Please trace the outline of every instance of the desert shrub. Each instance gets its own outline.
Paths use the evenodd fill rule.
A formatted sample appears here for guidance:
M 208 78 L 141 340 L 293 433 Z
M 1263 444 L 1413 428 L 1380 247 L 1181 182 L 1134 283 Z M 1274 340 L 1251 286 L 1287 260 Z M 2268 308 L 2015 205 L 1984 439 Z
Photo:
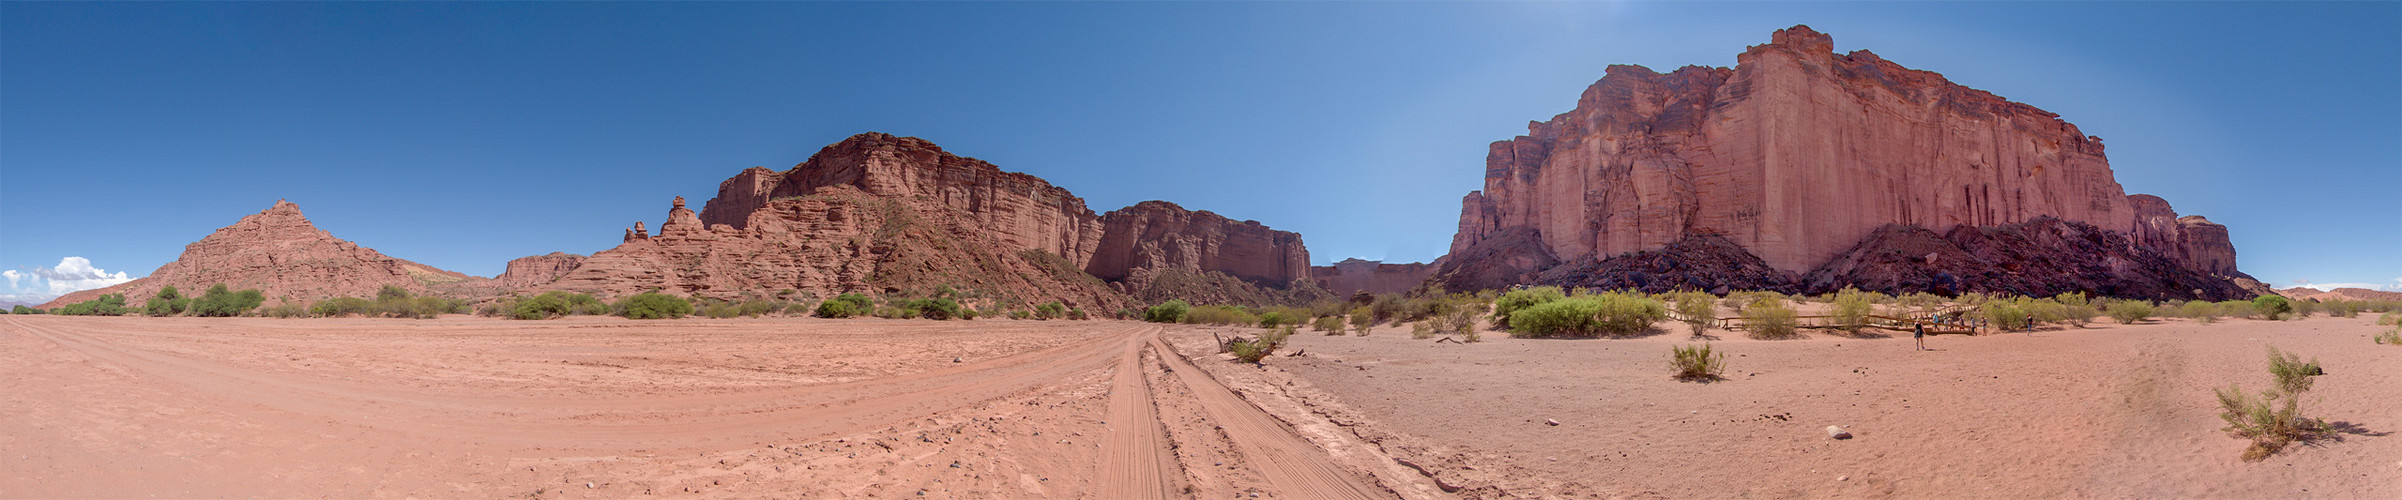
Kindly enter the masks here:
M 1850 335 L 1858 335 L 1867 324 L 1872 307 L 1872 302 L 1867 294 L 1848 286 L 1835 294 L 1831 303 L 1830 313 L 1833 325 L 1843 332 Z
M 145 304 L 145 314 L 156 317 L 171 316 L 181 314 L 190 308 L 192 299 L 183 297 L 173 285 L 163 287 L 154 297 Z
M 1723 353 L 1714 351 L 1711 345 L 1705 343 L 1701 346 L 1678 346 L 1673 348 L 1672 365 L 1675 371 L 1675 378 L 1682 380 L 1702 381 L 1719 379 L 1725 365 Z
M 311 307 L 295 302 L 286 302 L 273 306 L 259 308 L 259 313 L 263 316 L 282 319 L 299 318 L 308 317 L 311 313 Z
M 2024 330 L 2030 328 L 2031 314 L 2020 304 L 2012 301 L 2002 300 L 1989 300 L 1980 307 L 1978 313 L 1982 319 L 1998 330 L 2005 331 Z
M 2396 329 L 2383 332 L 2375 336 L 2374 340 L 2377 344 L 2384 345 L 2395 345 L 2402 346 L 2402 327 Z
M 206 317 L 231 317 L 246 314 L 264 303 L 263 293 L 256 289 L 245 289 L 238 292 L 230 291 L 224 283 L 218 283 L 207 290 L 193 305 L 193 310 L 196 315 Z
M 2258 461 L 2276 453 L 2293 442 L 2313 439 L 2327 433 L 2328 427 L 2323 422 L 2301 416 L 2298 405 L 2302 394 L 2311 388 L 2314 377 L 2323 374 L 2315 359 L 2305 363 L 2296 355 L 2269 347 L 2270 371 L 2276 384 L 2255 398 L 2236 385 L 2215 391 L 2222 408 L 2221 418 L 2229 424 L 2224 430 L 2235 436 L 2252 440 L 2252 445 L 2244 451 L 2242 458 L 2247 461 Z
M 2282 296 L 2274 295 L 2262 295 L 2255 298 L 2251 303 L 2251 308 L 2264 319 L 2275 321 L 2283 319 L 2294 310 L 2291 301 Z
M 1365 336 L 1376 321 L 1372 306 L 1361 306 L 1353 310 L 1349 317 L 1349 322 L 1356 333 L 1361 336 Z
M 1244 362 L 1258 364 L 1286 341 L 1294 332 L 1294 328 L 1288 325 L 1262 333 L 1258 338 L 1250 340 L 1239 340 L 1231 342 L 1229 346 L 1238 359 Z
M 879 318 L 890 319 L 914 319 L 916 316 L 916 311 L 909 309 L 892 305 L 876 306 L 872 311 L 872 315 Z
M 2402 324 L 2402 312 L 2387 312 L 2379 316 L 2376 324 L 2381 326 Z
M 2155 311 L 2154 307 L 2149 303 L 2141 300 L 2121 300 L 2110 303 L 2107 307 L 2106 313 L 2120 324 L 2132 324 L 2147 319 L 2153 315 Z
M 1689 291 L 1674 294 L 1673 303 L 1676 313 L 1689 328 L 1693 336 L 1702 336 L 1707 328 L 1716 321 L 1714 297 L 1706 293 Z
M 1798 324 L 1795 311 L 1781 300 L 1773 297 L 1765 297 L 1741 309 L 1746 335 L 1754 339 L 1767 340 L 1798 338 L 1797 328 Z
M 1161 323 L 1177 323 L 1182 321 L 1185 315 L 1189 313 L 1191 309 L 1190 304 L 1180 299 L 1173 299 L 1154 306 L 1147 309 L 1144 317 L 1146 321 Z
M 2366 309 L 2366 305 L 2360 301 L 2353 301 L 2344 300 L 2329 303 L 2329 313 L 2334 316 L 2346 318 L 2356 318 L 2358 314 Z
M 23 305 L 16 305 L 11 308 L 10 313 L 13 314 L 43 314 L 45 311 Z
M 1409 338 L 1421 340 L 1431 338 L 1435 333 L 1435 326 L 1433 321 L 1421 321 L 1413 324 Z
M 526 320 L 536 320 L 547 319 L 567 315 L 572 307 L 565 294 L 558 292 L 549 292 L 536 296 L 519 300 L 510 308 L 509 317 L 513 319 Z
M 2322 311 L 2325 305 L 2324 303 L 2314 300 L 2300 300 L 2296 301 L 2289 301 L 2289 305 L 2292 309 L 2292 313 L 2288 317 L 2288 319 L 2303 319 Z
M 1283 311 L 1271 310 L 1259 315 L 1260 326 L 1265 327 L 1274 327 L 1293 324 L 1297 324 L 1301 320 L 1289 316 Z
M 1908 311 L 1919 312 L 1930 310 L 1945 302 L 1942 297 L 1924 292 L 1916 292 L 1897 297 L 1894 304 Z
M 104 294 L 92 300 L 70 304 L 57 309 L 54 314 L 67 315 L 90 316 L 114 316 L 128 314 L 133 311 L 125 306 L 125 297 L 121 294 Z
M 2190 319 L 2201 324 L 2210 324 L 2215 322 L 2220 315 L 2221 308 L 2218 303 L 2197 300 L 2187 302 L 2180 307 L 2178 316 Z
M 1514 312 L 1510 321 L 1512 336 L 1534 338 L 1564 336 L 1589 336 L 1602 334 L 1625 335 L 1639 332 L 1666 317 L 1666 308 L 1657 301 L 1640 295 L 1612 292 L 1603 294 L 1568 298 L 1534 305 Z
M 1327 335 L 1339 335 L 1343 333 L 1345 324 L 1343 316 L 1324 316 L 1316 319 L 1312 324 L 1312 331 L 1326 332 Z
M 1043 320 L 1060 319 L 1065 317 L 1067 313 L 1067 307 L 1059 301 L 1051 301 L 1039 305 L 1034 309 L 1033 318 Z
M 2053 324 L 2065 324 L 2071 322 L 2069 308 L 2070 306 L 2059 303 L 2055 299 L 2045 298 L 2047 299 L 2021 300 L 2021 308 L 2028 312 L 2030 325 Z
M 614 309 L 623 317 L 631 319 L 666 319 L 681 318 L 695 312 L 691 301 L 682 298 L 653 291 L 641 293 L 626 297 L 620 300 Z
M 376 304 L 365 299 L 354 297 L 337 297 L 319 301 L 308 307 L 308 314 L 320 317 L 338 317 L 373 314 Z
M 909 311 L 909 316 L 919 317 L 935 320 L 943 320 L 958 319 L 962 314 L 959 306 L 953 299 L 945 297 L 912 299 L 901 302 L 900 308 Z M 1064 310 L 1057 314 L 1064 317 Z M 1045 305 L 1057 305 L 1056 302 Z
M 1257 324 L 1259 320 L 1257 316 L 1238 306 L 1214 305 L 1192 307 L 1184 316 L 1184 322 L 1192 324 L 1204 324 L 1224 326 L 1252 326 Z
M 1473 335 L 1478 326 L 1476 321 L 1480 315 L 1482 307 L 1470 307 L 1466 304 L 1452 309 L 1430 322 L 1435 323 L 1434 329 L 1439 333 Z
M 2075 306 L 2090 305 L 2088 297 L 2084 292 L 2065 292 L 2057 295 L 2051 298 L 2055 302 L 2067 306 Z
M 828 318 L 847 318 L 867 315 L 875 310 L 872 299 L 863 294 L 852 292 L 841 294 L 837 297 L 819 304 L 814 313 L 817 317 Z
M 1505 293 L 1495 300 L 1492 316 L 1492 326 L 1497 329 L 1511 330 L 1510 318 L 1517 310 L 1548 302 L 1564 299 L 1566 295 L 1559 287 L 1549 286 L 1543 286 L 1514 290 Z

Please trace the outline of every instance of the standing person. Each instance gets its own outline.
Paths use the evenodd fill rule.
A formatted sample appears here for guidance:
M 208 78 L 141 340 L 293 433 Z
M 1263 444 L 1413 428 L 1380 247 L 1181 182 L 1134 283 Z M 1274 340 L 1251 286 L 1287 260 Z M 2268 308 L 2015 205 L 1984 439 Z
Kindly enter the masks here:
M 1923 323 L 1914 325 L 1914 340 L 1916 344 L 1916 350 L 1921 351 L 1927 350 L 1924 345 L 1925 329 Z

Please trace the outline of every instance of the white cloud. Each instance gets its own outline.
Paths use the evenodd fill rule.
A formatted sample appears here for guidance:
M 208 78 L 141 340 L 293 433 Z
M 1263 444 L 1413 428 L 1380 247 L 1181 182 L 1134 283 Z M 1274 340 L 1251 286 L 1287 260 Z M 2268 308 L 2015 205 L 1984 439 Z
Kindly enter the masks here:
M 2322 291 L 2330 291 L 2340 288 L 2357 288 L 2373 290 L 2402 292 L 2402 278 L 2398 278 L 2392 283 L 2319 283 L 2305 282 L 2298 284 L 2299 287 L 2316 289 Z
M 124 271 L 111 273 L 92 265 L 88 259 L 76 256 L 64 257 L 56 267 L 37 267 L 28 273 L 15 270 L 0 271 L 0 275 L 8 278 L 10 288 L 21 293 L 0 296 L 0 300 L 32 302 L 44 302 L 72 292 L 108 287 L 134 280 Z

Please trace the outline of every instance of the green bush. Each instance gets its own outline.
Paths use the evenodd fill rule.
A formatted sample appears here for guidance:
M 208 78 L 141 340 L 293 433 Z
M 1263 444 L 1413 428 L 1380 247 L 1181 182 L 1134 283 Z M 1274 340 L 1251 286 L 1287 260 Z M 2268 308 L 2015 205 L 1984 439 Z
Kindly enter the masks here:
M 1410 338 L 1423 340 L 1424 339 L 1432 338 L 1435 332 L 1435 326 L 1433 321 L 1422 321 L 1412 324 Z
M 1640 332 L 1666 317 L 1665 306 L 1647 297 L 1630 294 L 1613 292 L 1603 294 L 1567 298 L 1533 305 L 1514 312 L 1510 321 L 1512 336 L 1533 338 L 1566 336 L 1623 335 Z
M 1064 318 L 1067 314 L 1067 307 L 1058 301 L 1052 301 L 1037 306 L 1034 316 L 1036 319 L 1047 320 Z
M 2324 304 L 2315 300 L 2300 300 L 2296 301 L 2289 301 L 2289 306 L 2292 310 L 2287 319 L 2301 319 L 2306 318 L 2321 310 Z
M 862 294 L 853 292 L 841 294 L 837 297 L 820 304 L 814 312 L 816 316 L 824 318 L 847 318 L 866 315 L 875 311 L 872 298 Z
M 308 309 L 309 314 L 319 317 L 341 317 L 371 314 L 375 309 L 376 304 L 365 299 L 354 297 L 337 297 L 321 300 L 311 305 Z
M 1374 309 L 1370 306 L 1362 306 L 1354 309 L 1350 314 L 1349 322 L 1357 336 L 1366 336 L 1376 321 L 1374 314 Z
M 1209 305 L 1193 307 L 1184 315 L 1183 322 L 1194 324 L 1204 324 L 1224 326 L 1252 326 L 1258 324 L 1259 318 L 1239 306 Z
M 2265 319 L 2273 321 L 2284 319 L 2286 315 L 2294 311 L 2291 301 L 2282 296 L 2274 295 L 2262 295 L 2255 298 L 2251 303 L 2252 309 Z
M 225 284 L 219 283 L 208 289 L 193 305 L 193 310 L 196 315 L 204 317 L 231 317 L 246 314 L 264 303 L 264 295 L 258 289 L 247 289 L 237 292 L 230 291 Z
M 2002 331 L 2010 331 L 2025 330 L 2031 327 L 2031 314 L 2018 303 L 2006 300 L 1990 300 L 1981 306 L 1978 312 L 1981 318 L 1996 329 Z
M 2402 327 L 2396 329 L 2383 332 L 2375 336 L 2374 340 L 2377 344 L 2384 345 L 2402 345 Z
M 1193 308 L 1190 304 L 1180 299 L 1173 299 L 1148 308 L 1145 312 L 1144 319 L 1149 322 L 1162 323 L 1175 323 L 1182 322 L 1184 318 Z
M 1833 326 L 1848 335 L 1859 335 L 1862 329 L 1867 326 L 1872 307 L 1870 295 L 1848 286 L 1836 293 L 1832 301 L 1832 306 L 1829 313 L 1832 317 Z
M 1765 297 L 1743 308 L 1741 314 L 1744 319 L 1744 329 L 1748 337 L 1763 340 L 1798 338 L 1797 328 L 1798 322 L 1796 312 L 1782 300 L 1774 297 Z
M 1283 311 L 1272 310 L 1259 315 L 1260 326 L 1265 327 L 1274 327 L 1299 323 L 1300 319 L 1289 316 Z
M 2215 322 L 2221 314 L 2222 307 L 2217 303 L 2205 301 L 2191 301 L 2183 305 L 2180 309 L 2180 315 L 2201 324 L 2210 324 Z
M 936 320 L 944 320 L 957 319 L 962 316 L 961 307 L 951 298 L 931 298 L 929 299 L 913 299 L 904 301 L 900 307 L 908 311 L 910 316 Z M 1057 305 L 1054 303 L 1046 305 Z
M 115 316 L 127 314 L 134 310 L 125 307 L 125 297 L 121 294 L 104 294 L 92 300 L 70 304 L 59 308 L 54 314 L 85 316 Z
M 2376 324 L 2381 326 L 2402 324 L 2402 312 L 2387 312 L 2380 315 Z
M 2147 319 L 2153 315 L 2155 311 L 2154 307 L 2149 303 L 2141 300 L 2121 300 L 2112 302 L 2107 308 L 2107 314 L 2121 324 L 2132 324 Z
M 23 305 L 16 305 L 11 308 L 10 314 L 44 314 L 44 311 Z
M 1681 321 L 1688 326 L 1692 335 L 1698 337 L 1704 335 L 1706 329 L 1716 321 L 1716 310 L 1714 297 L 1706 293 L 1689 291 L 1673 294 L 1674 308 Z
M 509 308 L 509 315 L 510 319 L 527 320 L 540 320 L 567 315 L 571 307 L 564 296 L 552 292 L 518 300 Z
M 1492 314 L 1492 326 L 1497 329 L 1513 330 L 1510 323 L 1512 315 L 1518 310 L 1536 305 L 1567 298 L 1562 289 L 1553 285 L 1512 290 L 1503 294 L 1494 302 L 1494 310 Z
M 2242 458 L 2247 461 L 2258 461 L 2274 454 L 2293 442 L 2315 439 L 2329 431 L 2328 425 L 2318 420 L 2301 416 L 2298 406 L 2301 396 L 2311 388 L 2314 377 L 2323 374 L 2315 359 L 2305 363 L 2297 356 L 2269 347 L 2270 372 L 2275 380 L 2275 387 L 2262 391 L 2256 399 L 2236 385 L 2215 391 L 2222 408 L 2221 418 L 2230 425 L 2223 429 L 2236 436 L 2252 440 L 2252 445 L 2243 452 Z
M 1714 351 L 1710 344 L 1699 346 L 1678 346 L 1673 348 L 1672 365 L 1675 371 L 1674 377 L 1681 380 L 1696 381 L 1703 381 L 1719 379 L 1725 365 L 1723 353 Z
M 152 299 L 145 304 L 145 314 L 156 317 L 171 316 L 181 314 L 190 308 L 192 300 L 182 296 L 174 286 L 168 285 L 162 288 Z
M 694 312 L 694 305 L 687 299 L 652 291 L 637 294 L 620 299 L 617 305 L 613 308 L 620 316 L 631 319 L 672 319 L 686 317 Z
M 1343 333 L 1344 329 L 1344 316 L 1325 316 L 1316 319 L 1312 324 L 1312 329 L 1315 331 L 1324 332 L 1328 335 L 1339 335 Z

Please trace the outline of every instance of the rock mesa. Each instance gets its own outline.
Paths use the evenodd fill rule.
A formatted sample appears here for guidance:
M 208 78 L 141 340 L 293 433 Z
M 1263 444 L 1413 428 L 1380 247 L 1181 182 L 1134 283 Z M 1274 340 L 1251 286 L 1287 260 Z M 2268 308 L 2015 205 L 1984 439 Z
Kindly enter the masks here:
M 129 304 L 143 304 L 165 286 L 175 286 L 183 295 L 196 297 L 214 284 L 223 283 L 235 290 L 254 288 L 261 290 L 271 306 L 283 298 L 303 303 L 331 297 L 373 297 L 383 286 L 397 286 L 415 293 L 434 291 L 435 287 L 480 279 L 385 255 L 377 251 L 335 237 L 311 224 L 296 204 L 280 200 L 268 209 L 241 219 L 189 245 L 176 260 L 163 265 L 144 278 L 106 288 L 73 293 L 57 298 L 45 308 L 90 300 L 104 294 L 124 294 Z
M 1836 54 L 1830 36 L 1797 25 L 1740 54 L 1735 68 L 1689 66 L 1664 74 L 1640 66 L 1616 65 L 1581 95 L 1574 110 L 1531 124 L 1527 135 L 1490 145 L 1483 189 L 1465 195 L 1457 233 L 1439 276 L 1454 288 L 1490 288 L 1534 281 L 1551 266 L 1656 250 L 1696 237 L 1722 238 L 1793 278 L 1832 261 L 1888 225 L 1914 226 L 1945 234 L 1959 227 L 1994 227 L 2051 218 L 2124 235 L 2134 251 L 2158 254 L 2182 268 L 2213 276 L 2238 277 L 2225 229 L 2198 217 L 2179 217 L 2158 197 L 2126 194 L 2111 172 L 2102 142 L 2050 112 L 1948 81 L 1940 73 L 1905 68 L 1865 50 Z

